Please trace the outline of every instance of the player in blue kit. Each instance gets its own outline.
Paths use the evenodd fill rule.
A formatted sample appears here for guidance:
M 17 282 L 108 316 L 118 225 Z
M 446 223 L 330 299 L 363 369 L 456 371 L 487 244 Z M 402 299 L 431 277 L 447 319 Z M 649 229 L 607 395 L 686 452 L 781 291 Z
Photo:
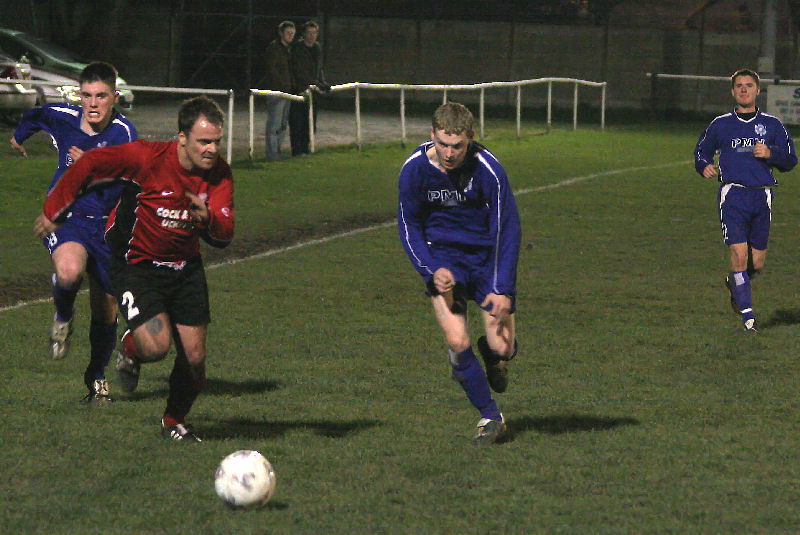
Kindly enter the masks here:
M 771 218 L 773 187 L 777 185 L 772 168 L 785 172 L 791 170 L 798 162 L 791 136 L 778 118 L 762 112 L 756 106 L 756 98 L 760 93 L 760 80 L 758 74 L 748 69 L 740 69 L 731 76 L 731 92 L 736 104 L 734 111 L 716 117 L 698 140 L 695 151 L 695 167 L 698 173 L 707 178 L 717 178 L 721 183 L 718 198 L 719 213 L 724 241 L 730 252 L 730 268 L 725 283 L 730 292 L 731 305 L 736 313 L 741 315 L 744 329 L 750 332 L 757 332 L 758 326 L 752 304 L 751 281 L 762 269 L 765 261 Z M 718 154 L 718 167 L 714 162 L 714 155 Z
M 119 198 L 123 186 L 114 184 L 89 190 L 76 201 L 63 225 L 43 240 L 50 253 L 55 269 L 52 279 L 52 291 L 56 310 L 50 334 L 51 358 L 60 359 L 66 356 L 70 345 L 75 300 L 85 272 L 89 274 L 91 317 L 89 336 L 91 351 L 90 360 L 84 375 L 84 381 L 89 391 L 87 399 L 91 404 L 103 404 L 111 401 L 104 370 L 116 345 L 117 329 L 117 307 L 107 270 L 110 252 L 104 240 L 105 225 L 109 214 Z M 25 113 L 11 140 L 11 146 L 27 157 L 23 143 L 37 131 L 46 131 L 51 137 L 59 155 L 58 167 L 47 191 L 52 190 L 63 173 L 85 152 L 94 148 L 125 143 L 138 139 L 134 124 L 113 109 L 119 97 L 116 90 L 117 70 L 106 62 L 93 62 L 86 66 L 79 77 L 81 106 L 59 103 L 35 108 Z
M 505 421 L 490 391 L 503 392 L 507 387 L 507 362 L 516 355 L 515 325 L 516 273 L 521 237 L 519 218 L 513 194 L 503 167 L 490 151 L 474 141 L 473 116 L 464 105 L 450 102 L 439 107 L 433 115 L 430 141 L 419 146 L 404 163 L 399 178 L 399 234 L 404 248 L 414 266 L 425 281 L 437 321 L 445 335 L 453 377 L 464 389 L 468 398 L 481 414 L 473 441 L 477 446 L 495 443 L 506 431 Z M 468 330 L 467 299 L 472 299 L 480 306 L 485 333 L 477 342 L 485 364 L 486 371 L 474 354 Z

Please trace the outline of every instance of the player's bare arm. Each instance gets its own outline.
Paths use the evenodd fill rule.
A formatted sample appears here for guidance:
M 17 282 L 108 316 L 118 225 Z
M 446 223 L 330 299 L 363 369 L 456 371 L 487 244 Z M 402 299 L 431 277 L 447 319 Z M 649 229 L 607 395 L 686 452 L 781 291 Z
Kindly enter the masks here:
M 37 218 L 34 223 L 34 235 L 40 238 L 44 238 L 55 231 L 60 226 L 53 222 L 42 213 Z
M 768 159 L 771 155 L 771 151 L 768 146 L 763 143 L 758 142 L 754 144 L 753 155 L 757 158 Z
M 197 195 L 186 190 L 185 195 L 190 203 L 190 213 L 195 223 L 202 225 L 208 224 L 209 216 L 209 212 L 208 207 L 204 201 Z
M 18 151 L 23 155 L 21 156 L 27 157 L 27 153 L 24 147 L 16 141 L 16 139 L 12 136 L 11 140 L 10 141 L 12 148 Z

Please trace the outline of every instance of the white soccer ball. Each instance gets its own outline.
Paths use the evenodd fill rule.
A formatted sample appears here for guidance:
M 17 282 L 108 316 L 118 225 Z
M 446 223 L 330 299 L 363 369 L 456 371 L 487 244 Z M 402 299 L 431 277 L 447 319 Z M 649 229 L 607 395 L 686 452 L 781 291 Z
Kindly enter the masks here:
M 259 451 L 249 450 L 239 450 L 225 457 L 221 462 L 215 473 L 215 489 L 218 496 L 228 505 L 235 508 L 243 508 L 264 506 L 274 494 L 276 486 L 275 472 L 269 461 Z

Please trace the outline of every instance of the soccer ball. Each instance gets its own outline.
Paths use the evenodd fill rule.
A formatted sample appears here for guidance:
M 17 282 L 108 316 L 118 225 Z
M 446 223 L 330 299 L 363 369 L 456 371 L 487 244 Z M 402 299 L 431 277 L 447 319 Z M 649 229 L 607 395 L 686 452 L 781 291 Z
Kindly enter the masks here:
M 264 506 L 274 494 L 276 486 L 275 472 L 269 461 L 259 451 L 249 450 L 239 450 L 225 457 L 221 462 L 215 473 L 215 489 L 217 494 L 225 503 L 234 508 L 243 508 Z

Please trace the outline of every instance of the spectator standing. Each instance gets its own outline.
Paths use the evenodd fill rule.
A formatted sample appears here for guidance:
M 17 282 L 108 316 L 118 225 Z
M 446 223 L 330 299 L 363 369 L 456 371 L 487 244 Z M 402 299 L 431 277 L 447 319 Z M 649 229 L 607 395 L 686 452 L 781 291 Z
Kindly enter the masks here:
M 308 21 L 303 26 L 302 38 L 293 44 L 291 51 L 291 64 L 296 93 L 300 94 L 309 89 L 318 93 L 327 92 L 330 88 L 324 77 L 322 49 L 318 41 L 319 35 L 319 25 L 314 21 Z M 289 116 L 291 148 L 293 156 L 309 153 L 309 101 L 300 102 L 292 101 Z M 316 106 L 314 112 L 314 128 L 316 124 Z
M 473 115 L 464 105 L 450 102 L 439 107 L 433 116 L 430 140 L 417 148 L 402 166 L 399 179 L 398 229 L 402 244 L 412 263 L 424 280 L 437 322 L 445 336 L 453 378 L 461 385 L 469 400 L 481 415 L 473 440 L 479 446 L 493 444 L 506 433 L 506 424 L 490 391 L 503 392 L 507 389 L 507 362 L 517 354 L 515 334 L 516 273 L 521 237 L 520 223 L 514 197 L 503 167 L 490 151 L 474 141 Z M 479 337 L 477 344 L 484 361 L 485 369 L 475 356 L 470 340 L 467 313 L 468 300 L 474 300 L 480 307 L 485 336 Z
M 730 262 L 725 284 L 730 293 L 730 302 L 735 313 L 741 317 L 745 331 L 757 333 L 758 326 L 752 304 L 751 281 L 762 269 L 765 261 L 770 228 L 774 188 L 778 184 L 773 174 L 773 167 L 784 173 L 794 168 L 798 161 L 791 136 L 779 119 L 760 111 L 755 104 L 760 91 L 760 79 L 757 73 L 748 69 L 740 69 L 731 76 L 731 94 L 736 104 L 734 110 L 715 118 L 700 137 L 695 148 L 695 169 L 704 178 L 716 179 L 721 183 L 717 198 L 723 239 L 729 250 Z M 713 159 L 719 153 L 717 166 Z
M 88 274 L 91 317 L 89 331 L 90 353 L 89 363 L 84 373 L 84 381 L 89 392 L 86 399 L 91 405 L 101 405 L 111 401 L 105 370 L 116 344 L 117 332 L 117 308 L 108 272 L 110 250 L 104 239 L 106 221 L 121 192 L 120 185 L 106 185 L 89 190 L 72 205 L 62 226 L 42 238 L 51 256 L 55 272 L 52 277 L 52 293 L 56 309 L 50 333 L 50 356 L 54 359 L 64 358 L 69 351 L 74 315 L 74 305 L 84 274 Z M 51 191 L 66 171 L 90 149 L 135 141 L 138 135 L 135 126 L 114 108 L 118 100 L 116 86 L 117 70 L 106 62 L 92 62 L 84 68 L 79 77 L 80 105 L 61 103 L 37 107 L 25 113 L 11 139 L 11 145 L 23 155 L 27 155 L 22 143 L 38 131 L 48 132 L 58 151 L 58 166 L 49 186 Z
M 266 88 L 272 90 L 291 93 L 294 88 L 290 64 L 291 47 L 296 31 L 294 23 L 290 21 L 282 21 L 278 27 L 278 37 L 271 42 L 266 50 Z M 288 123 L 290 100 L 275 96 L 267 98 L 266 143 L 266 158 L 271 161 L 283 159 L 286 157 L 281 151 Z
M 224 118 L 218 104 L 204 95 L 185 101 L 179 110 L 177 141 L 165 142 L 139 141 L 89 152 L 67 171 L 45 200 L 43 212 L 36 221 L 35 231 L 43 237 L 56 229 L 56 224 L 75 202 L 80 191 L 94 184 L 115 181 L 126 184 L 119 202 L 109 218 L 106 235 L 112 254 L 110 271 L 115 295 L 130 329 L 123 334 L 117 368 L 123 390 L 132 391 L 137 387 L 141 363 L 162 360 L 175 340 L 176 356 L 169 380 L 169 393 L 161 424 L 162 436 L 172 440 L 195 442 L 201 441 L 185 418 L 205 383 L 206 336 L 210 315 L 207 284 L 199 247 L 199 238 L 216 247 L 224 247 L 232 240 L 234 227 L 233 180 L 230 167 L 219 155 Z

